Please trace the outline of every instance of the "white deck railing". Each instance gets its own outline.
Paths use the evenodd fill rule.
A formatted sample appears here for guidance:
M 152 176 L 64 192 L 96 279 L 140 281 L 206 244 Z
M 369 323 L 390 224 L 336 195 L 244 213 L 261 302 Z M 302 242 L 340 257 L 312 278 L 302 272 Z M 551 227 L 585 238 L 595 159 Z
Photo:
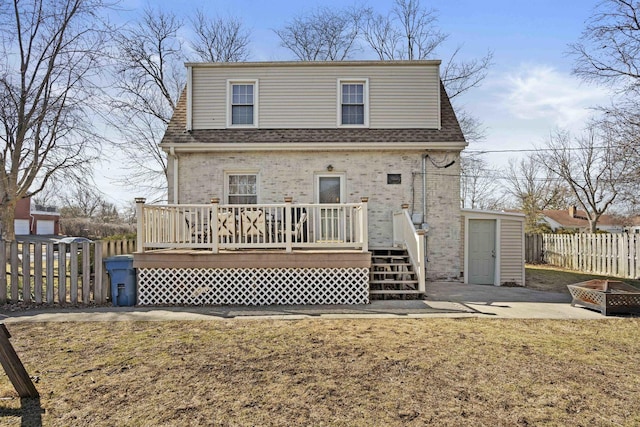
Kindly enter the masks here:
M 425 248 L 425 230 L 416 230 L 408 210 L 408 205 L 403 205 L 402 211 L 393 214 L 393 237 L 394 245 L 398 245 L 406 248 L 417 276 L 419 291 L 426 292 L 425 282 L 426 278 L 426 272 L 425 263 L 426 259 Z
M 214 200 L 211 204 L 146 205 L 143 199 L 137 199 L 138 250 L 142 252 L 155 249 L 206 249 L 216 253 L 220 250 L 245 249 L 283 249 L 289 252 L 295 249 L 354 249 L 368 252 L 367 215 L 367 201 L 364 197 L 361 203 L 333 204 L 293 204 L 288 200 L 281 204 L 221 205 Z

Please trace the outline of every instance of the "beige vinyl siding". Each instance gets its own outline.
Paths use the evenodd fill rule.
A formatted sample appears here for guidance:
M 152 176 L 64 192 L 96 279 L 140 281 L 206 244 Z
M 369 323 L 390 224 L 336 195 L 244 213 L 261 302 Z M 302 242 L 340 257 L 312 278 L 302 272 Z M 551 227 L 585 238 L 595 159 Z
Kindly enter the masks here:
M 523 236 L 524 221 L 520 221 L 501 219 L 500 242 L 501 249 L 500 268 L 500 284 L 514 283 L 520 286 L 524 286 L 524 271 L 523 248 L 524 243 Z
M 227 126 L 227 81 L 242 80 L 258 80 L 259 90 L 258 96 L 259 128 L 334 128 L 338 126 L 338 79 L 367 79 L 369 86 L 369 128 L 440 128 L 439 105 L 439 81 L 437 64 L 419 65 L 402 65 L 336 66 L 329 65 L 315 66 L 275 65 L 271 67 L 261 66 L 193 66 L 193 92 L 192 107 L 193 129 L 221 129 Z

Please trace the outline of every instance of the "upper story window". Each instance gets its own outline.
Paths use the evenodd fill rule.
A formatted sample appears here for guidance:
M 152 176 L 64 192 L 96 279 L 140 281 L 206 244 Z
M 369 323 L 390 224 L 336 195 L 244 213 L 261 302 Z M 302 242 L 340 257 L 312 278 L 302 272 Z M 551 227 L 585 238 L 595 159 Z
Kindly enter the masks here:
M 241 82 L 229 82 L 229 103 L 228 126 L 240 126 L 257 127 L 257 81 L 243 81 Z
M 368 126 L 368 80 L 347 81 L 341 80 L 339 83 L 339 118 L 338 122 L 339 126 Z

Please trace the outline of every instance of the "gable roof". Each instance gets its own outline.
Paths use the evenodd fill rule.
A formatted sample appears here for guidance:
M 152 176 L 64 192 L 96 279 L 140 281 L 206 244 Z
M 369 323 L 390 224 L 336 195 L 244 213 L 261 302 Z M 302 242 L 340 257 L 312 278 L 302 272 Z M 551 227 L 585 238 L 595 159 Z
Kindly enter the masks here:
M 441 119 L 441 129 L 405 128 L 383 129 L 357 128 L 318 128 L 238 129 L 206 129 L 186 131 L 186 90 L 181 95 L 172 118 L 162 139 L 161 144 L 165 146 L 169 144 L 207 144 L 228 143 L 237 144 L 310 143 L 328 144 L 347 143 L 356 145 L 360 144 L 364 145 L 374 143 L 384 144 L 405 143 L 423 143 L 427 144 L 454 143 L 466 145 L 465 139 L 454 111 L 443 85 L 440 83 Z

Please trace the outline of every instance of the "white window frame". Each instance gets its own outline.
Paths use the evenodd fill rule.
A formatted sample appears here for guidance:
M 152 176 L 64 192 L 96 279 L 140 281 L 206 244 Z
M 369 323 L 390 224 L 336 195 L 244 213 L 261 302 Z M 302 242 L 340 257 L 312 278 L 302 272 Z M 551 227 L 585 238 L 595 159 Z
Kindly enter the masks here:
M 256 175 L 256 204 L 259 204 L 261 199 L 260 192 L 261 185 L 260 184 L 260 175 L 257 170 L 231 170 L 224 172 L 224 200 L 225 204 L 230 204 L 229 197 L 230 197 L 229 188 L 229 177 L 239 175 Z
M 259 82 L 257 79 L 237 80 L 227 80 L 227 115 L 226 120 L 228 128 L 257 128 L 259 121 L 258 119 L 259 115 Z M 253 124 L 232 124 L 232 108 L 233 86 L 236 85 L 249 85 L 253 85 Z
M 369 78 L 342 78 L 337 80 L 337 126 L 345 128 L 358 128 L 369 127 Z M 342 124 L 342 86 L 345 84 L 359 84 L 363 85 L 363 101 L 364 113 L 363 124 Z

